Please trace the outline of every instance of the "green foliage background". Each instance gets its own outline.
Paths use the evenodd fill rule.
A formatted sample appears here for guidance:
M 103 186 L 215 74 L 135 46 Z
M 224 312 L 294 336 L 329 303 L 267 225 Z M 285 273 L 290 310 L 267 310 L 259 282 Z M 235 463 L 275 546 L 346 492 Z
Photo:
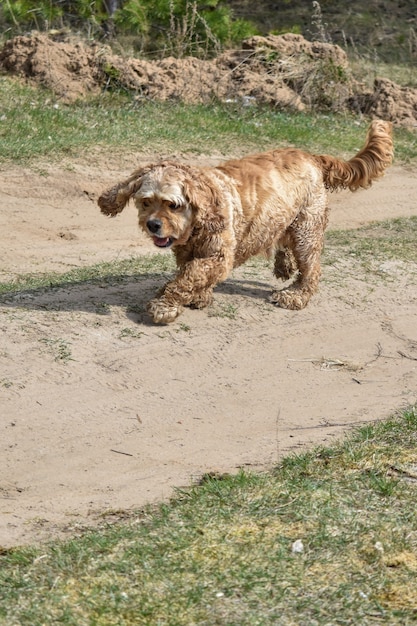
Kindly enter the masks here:
M 168 48 L 170 52 L 174 51 L 172 41 L 182 42 L 181 50 L 176 52 L 197 53 L 208 52 L 237 42 L 257 32 L 257 28 L 245 19 L 233 17 L 233 10 L 219 0 L 126 0 L 118 3 L 118 7 L 112 15 L 107 12 L 104 2 L 93 0 L 59 0 L 55 2 L 48 0 L 7 0 L 2 5 L 0 18 L 9 34 L 13 35 L 28 29 L 46 30 L 67 27 L 78 30 L 90 36 L 123 35 L 133 35 L 138 38 L 135 47 L 147 50 L 151 50 Z
M 316 2 L 309 0 L 259 0 L 255 3 L 249 0 L 3 0 L 0 4 L 0 28 L 4 36 L 9 37 L 31 29 L 44 30 L 68 27 L 90 37 L 113 36 L 129 36 L 134 38 L 133 46 L 142 52 L 155 51 L 172 53 L 172 38 L 188 41 L 185 53 L 201 54 L 239 43 L 243 39 L 253 34 L 280 33 L 288 32 L 299 33 L 311 40 L 327 41 L 384 62 L 416 63 L 417 57 L 417 18 L 415 0 L 403 0 L 399 3 L 392 0 L 370 0 L 365 4 L 360 0 L 352 0 L 348 3 L 337 0 L 323 0 Z M 105 8 L 114 2 L 118 7 L 111 17 Z
M 181 52 L 202 55 L 232 45 L 253 34 L 280 33 L 288 32 L 299 33 L 310 40 L 327 41 L 341 46 L 352 53 L 358 52 L 373 61 L 377 60 L 389 63 L 405 63 L 415 65 L 417 58 L 417 17 L 415 0 L 370 0 L 365 4 L 360 0 L 352 0 L 348 3 L 338 0 L 259 0 L 255 3 L 251 0 L 1 0 L 0 5 L 0 28 L 5 38 L 33 29 L 44 30 L 66 27 L 93 38 L 113 36 L 133 38 L 129 43 L 139 51 L 164 54 L 176 52 L 172 43 L 175 38 L 181 42 Z M 119 8 L 110 17 L 106 7 L 113 3 Z

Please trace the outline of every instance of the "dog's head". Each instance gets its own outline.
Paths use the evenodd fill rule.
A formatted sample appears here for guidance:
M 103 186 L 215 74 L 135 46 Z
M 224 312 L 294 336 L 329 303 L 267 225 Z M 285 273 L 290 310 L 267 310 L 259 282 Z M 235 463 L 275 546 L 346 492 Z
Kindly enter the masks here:
M 221 232 L 225 227 L 225 221 L 222 209 L 221 195 L 215 182 L 204 170 L 170 162 L 162 162 L 138 170 L 127 180 L 111 188 L 100 196 L 98 203 L 103 213 L 113 216 L 121 211 L 132 196 L 138 209 L 140 227 L 152 238 L 155 245 L 161 248 L 185 244 L 190 238 L 192 234 L 201 231 L 212 234 Z

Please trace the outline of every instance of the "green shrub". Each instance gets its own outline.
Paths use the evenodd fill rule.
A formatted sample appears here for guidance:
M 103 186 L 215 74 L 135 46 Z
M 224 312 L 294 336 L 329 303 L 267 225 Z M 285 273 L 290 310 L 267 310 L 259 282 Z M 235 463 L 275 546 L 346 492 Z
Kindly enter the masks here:
M 118 31 L 135 35 L 141 35 L 146 39 L 141 47 L 150 50 L 164 50 L 177 56 L 188 54 L 199 55 L 218 49 L 222 46 L 235 43 L 255 33 L 256 29 L 249 22 L 240 19 L 234 20 L 231 9 L 221 5 L 220 0 L 209 0 L 205 2 L 200 0 L 127 0 L 114 16 L 114 21 Z
M 247 21 L 233 18 L 232 10 L 217 0 L 119 0 L 117 9 L 110 15 L 105 8 L 105 3 L 98 0 L 59 0 L 55 3 L 48 0 L 7 0 L 1 7 L 0 21 L 7 25 L 9 35 L 14 35 L 28 29 L 47 30 L 53 28 L 77 28 L 90 36 L 102 34 L 131 35 L 140 40 L 135 46 L 138 49 L 152 51 L 159 50 L 180 56 L 184 54 L 203 54 L 237 42 L 257 32 L 254 26 Z

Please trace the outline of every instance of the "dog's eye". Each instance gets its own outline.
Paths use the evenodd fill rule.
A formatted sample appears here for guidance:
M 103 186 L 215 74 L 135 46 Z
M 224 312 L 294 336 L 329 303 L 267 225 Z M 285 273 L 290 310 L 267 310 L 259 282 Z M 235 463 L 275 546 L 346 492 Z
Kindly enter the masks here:
M 179 208 L 177 204 L 174 202 L 168 202 L 168 207 L 169 209 L 174 211 Z
M 142 201 L 142 206 L 145 208 L 149 208 L 151 204 L 151 200 L 148 198 L 143 198 Z

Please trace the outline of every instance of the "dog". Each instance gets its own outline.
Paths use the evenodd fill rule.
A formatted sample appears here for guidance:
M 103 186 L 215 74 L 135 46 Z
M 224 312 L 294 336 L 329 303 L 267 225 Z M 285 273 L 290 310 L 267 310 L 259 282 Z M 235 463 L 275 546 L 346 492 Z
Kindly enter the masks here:
M 304 308 L 317 290 L 321 271 L 320 260 L 328 217 L 327 192 L 342 189 L 355 190 L 368 187 L 385 172 L 393 157 L 392 123 L 374 119 L 369 127 L 364 147 L 348 161 L 325 155 L 315 155 L 296 148 L 278 149 L 226 162 L 216 167 L 195 167 L 166 160 L 137 169 L 130 177 L 107 190 L 97 199 L 101 212 L 109 216 L 118 215 L 132 196 L 138 210 L 139 225 L 159 249 L 172 248 L 178 268 L 177 274 L 148 305 L 148 312 L 155 323 L 167 324 L 175 320 L 185 306 L 203 308 L 212 302 L 214 287 L 229 276 L 231 270 L 255 255 L 264 254 L 275 259 L 273 272 L 276 278 L 286 280 L 294 277 L 293 283 L 283 289 L 273 290 L 270 301 L 279 307 L 295 310 Z

